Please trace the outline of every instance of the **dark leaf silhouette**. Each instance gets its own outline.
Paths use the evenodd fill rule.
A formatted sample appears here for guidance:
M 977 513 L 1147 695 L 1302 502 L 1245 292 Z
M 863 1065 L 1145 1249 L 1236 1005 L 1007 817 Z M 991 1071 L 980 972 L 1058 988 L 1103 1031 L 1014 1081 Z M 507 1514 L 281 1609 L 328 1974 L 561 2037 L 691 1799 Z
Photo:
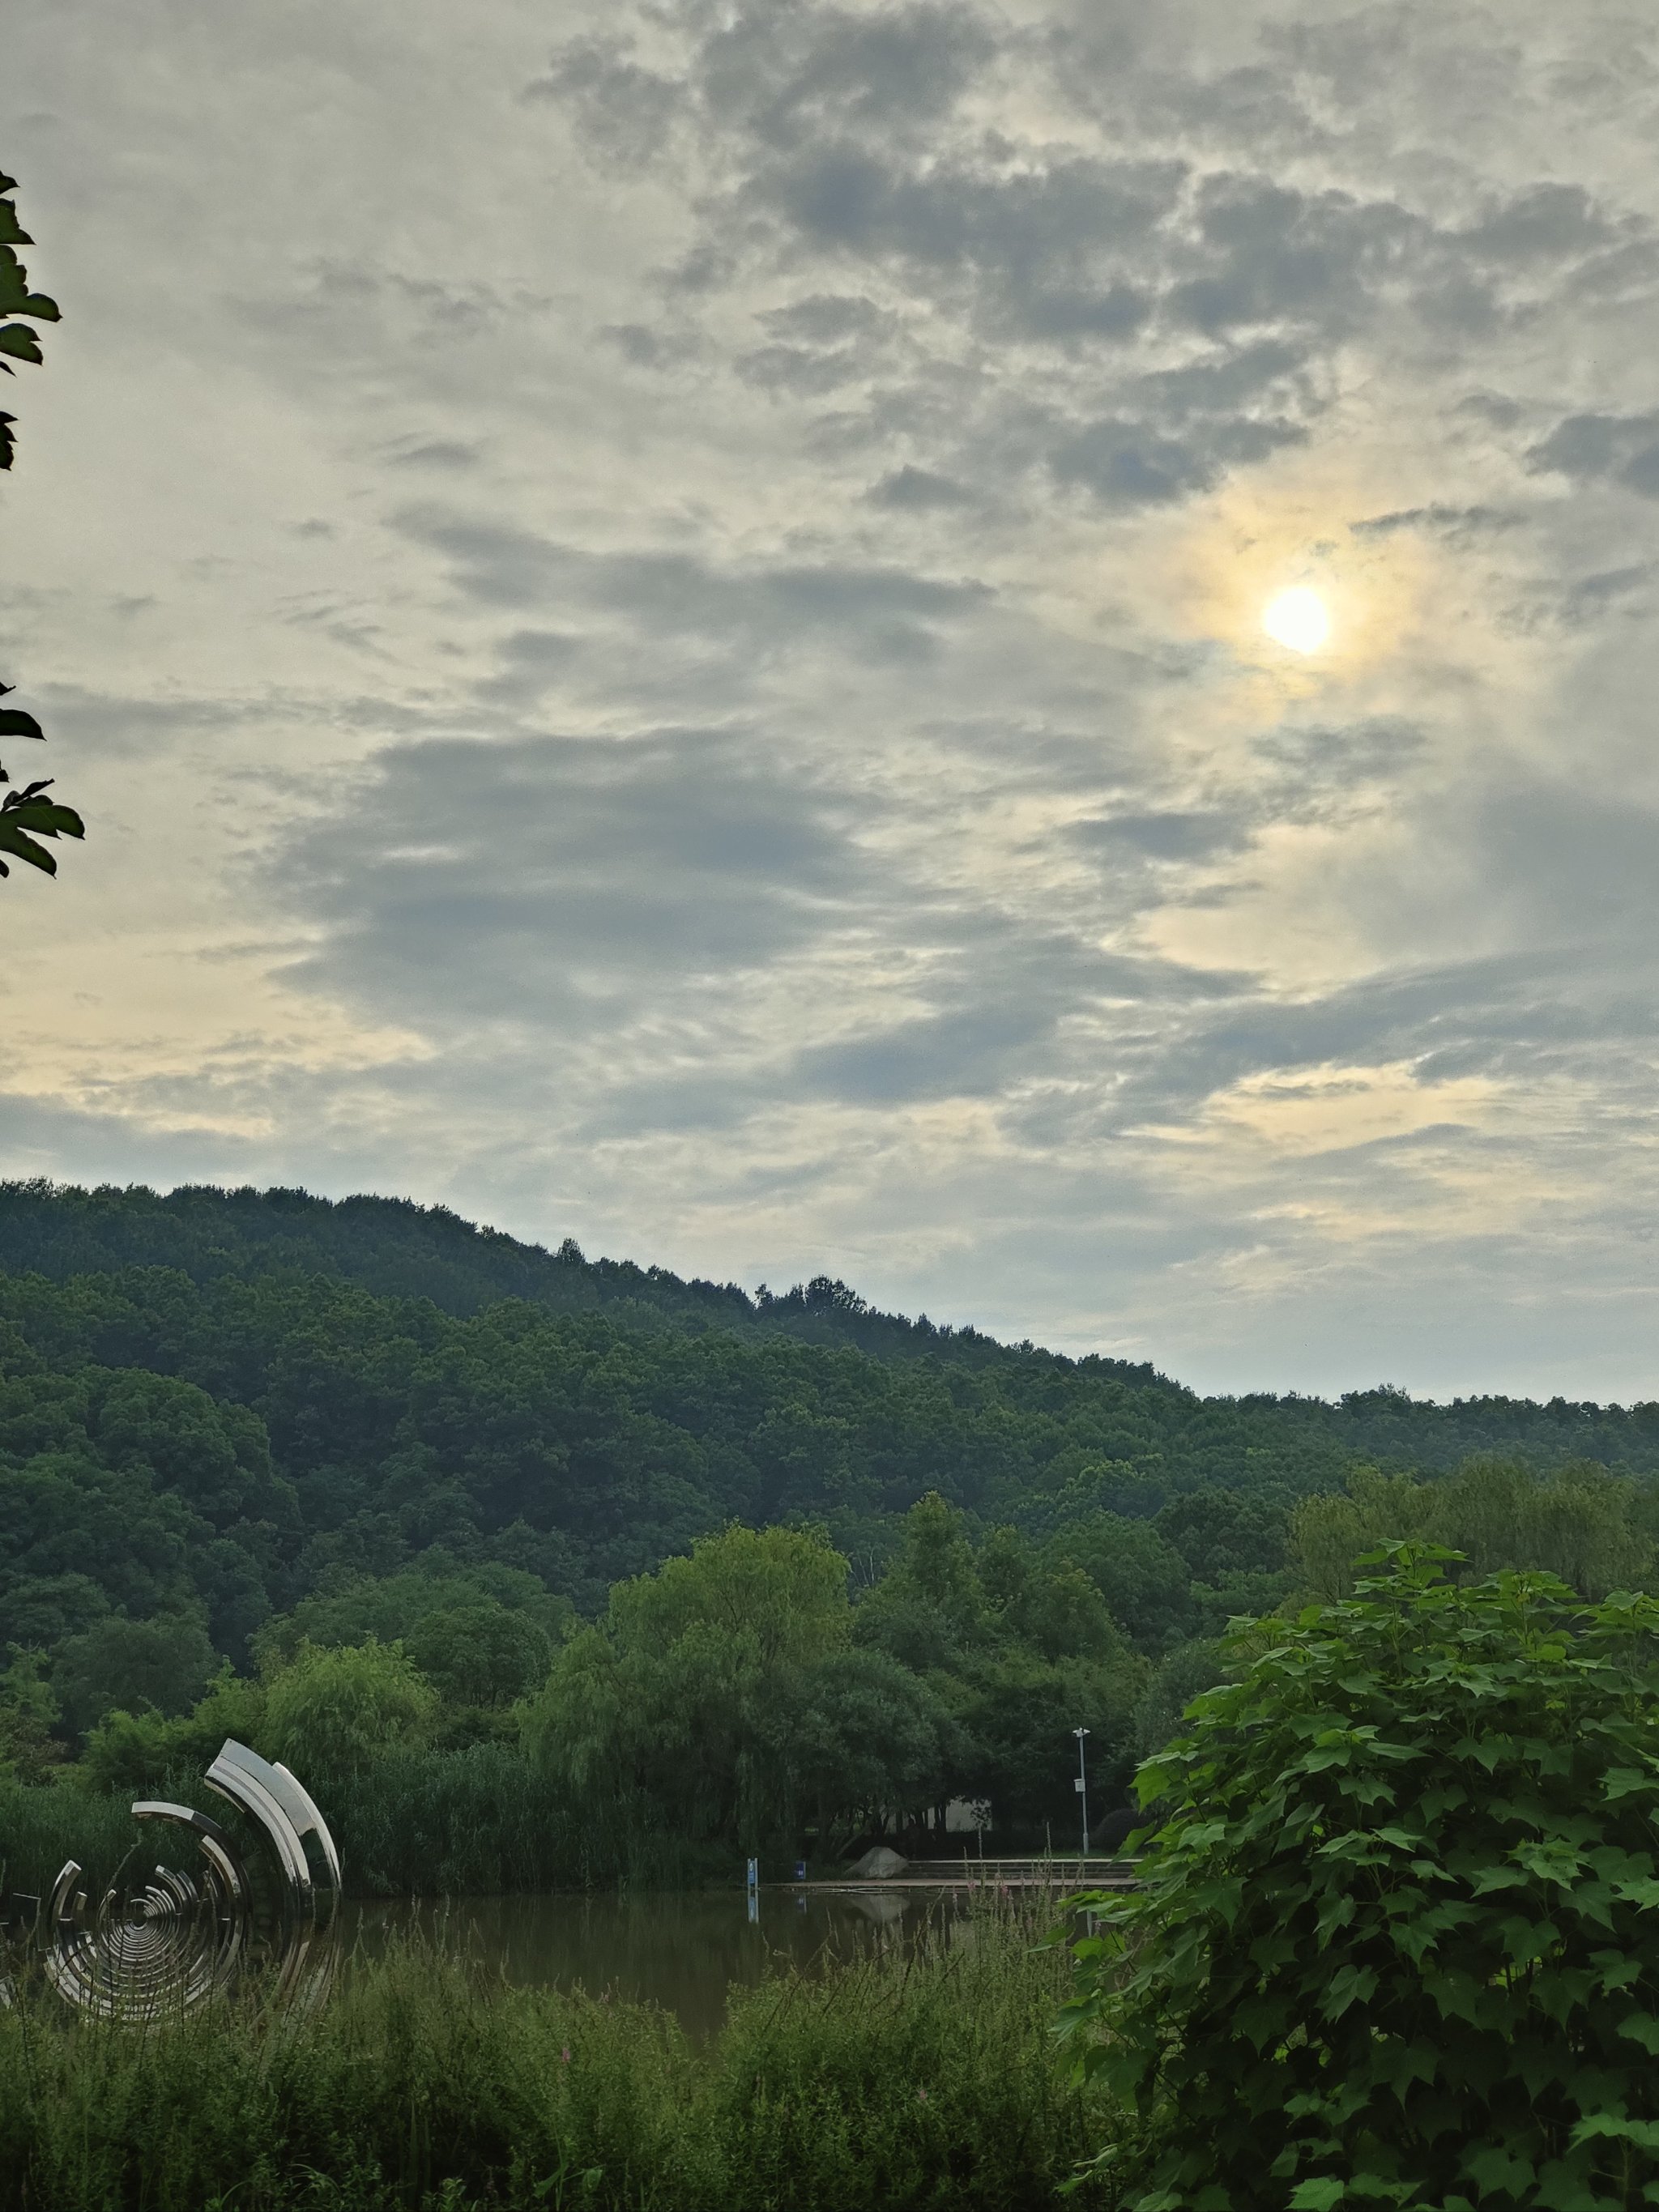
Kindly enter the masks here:
M 0 805 L 0 878 L 9 874 L 4 856 L 22 861 L 48 875 L 56 875 L 57 861 L 39 839 L 85 835 L 80 815 L 41 796 L 48 785 L 40 781 L 7 796 Z M 30 291 L 27 272 L 13 247 L 32 243 L 7 195 L 16 188 L 14 179 L 0 174 L 0 316 L 17 315 L 41 324 L 60 320 L 59 308 L 50 297 Z M 37 333 L 27 321 L 0 322 L 0 370 L 12 375 L 12 361 L 40 364 L 43 358 Z M 42 740 L 44 732 L 34 716 L 19 708 L 0 708 L 0 736 Z M 0 472 L 12 469 L 15 450 L 12 415 L 0 410 Z M 10 780 L 0 765 L 0 786 Z M 0 697 L 15 688 L 0 684 Z

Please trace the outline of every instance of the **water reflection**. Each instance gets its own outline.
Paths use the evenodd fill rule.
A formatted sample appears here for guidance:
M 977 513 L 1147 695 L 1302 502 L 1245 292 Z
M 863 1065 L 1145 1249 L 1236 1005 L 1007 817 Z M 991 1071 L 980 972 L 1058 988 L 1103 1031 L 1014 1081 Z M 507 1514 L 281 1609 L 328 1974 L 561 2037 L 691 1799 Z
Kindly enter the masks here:
M 894 1888 L 854 1893 L 762 1891 L 752 1922 L 744 1892 L 641 1894 L 629 1897 L 550 1895 L 361 1903 L 344 1907 L 343 1938 L 348 1952 L 372 1959 L 398 1935 L 416 1934 L 476 1959 L 515 1985 L 583 1988 L 591 1995 L 656 2003 L 674 2013 L 690 2034 L 704 2039 L 722 2024 L 728 1986 L 758 1984 L 771 1965 L 787 1961 L 810 1972 L 892 1946 L 949 1940 L 969 1908 L 963 1893 Z

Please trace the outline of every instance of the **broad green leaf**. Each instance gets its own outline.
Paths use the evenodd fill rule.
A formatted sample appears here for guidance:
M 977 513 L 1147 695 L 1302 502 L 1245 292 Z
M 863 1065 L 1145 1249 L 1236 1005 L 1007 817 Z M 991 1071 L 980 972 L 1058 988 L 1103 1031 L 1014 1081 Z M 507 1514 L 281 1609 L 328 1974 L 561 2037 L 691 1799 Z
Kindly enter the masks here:
M 44 734 L 36 719 L 22 710 L 0 708 L 0 736 L 19 736 L 42 740 Z
M 42 799 L 26 799 L 0 809 L 0 823 L 52 837 L 62 834 L 80 839 L 84 834 L 84 825 L 79 815 L 71 809 Z
M 0 813 L 0 854 L 8 854 L 22 860 L 50 875 L 57 873 L 57 861 L 51 853 L 11 823 L 3 813 Z M 6 872 L 3 860 L 0 859 L 0 872 Z
M 1571 2139 L 1575 2146 L 1592 2139 L 1603 2138 L 1632 2142 L 1641 2148 L 1659 2151 L 1659 2122 L 1631 2119 L 1622 2113 L 1601 2112 L 1586 2115 L 1574 2127 Z
M 1640 1790 L 1652 1791 L 1657 1786 L 1656 1778 L 1652 1773 L 1629 1767 L 1617 1767 L 1607 1770 L 1601 1778 L 1601 1789 L 1603 1798 L 1609 1802 L 1615 1802 Z
M 1377 1974 L 1370 1966 L 1348 1965 L 1342 1967 L 1332 1977 L 1322 2007 L 1328 2017 L 1337 2020 L 1353 2003 L 1365 2002 L 1374 1994 L 1377 1986 Z
M 1516 2197 L 1530 2188 L 1535 2179 L 1535 2170 L 1530 2160 L 1498 2145 L 1485 2145 L 1465 2152 L 1462 2162 L 1464 2169 L 1483 2192 L 1505 2191 Z
M 9 245 L 0 244 L 0 313 L 12 313 L 26 311 L 25 304 L 30 296 L 26 270 Z

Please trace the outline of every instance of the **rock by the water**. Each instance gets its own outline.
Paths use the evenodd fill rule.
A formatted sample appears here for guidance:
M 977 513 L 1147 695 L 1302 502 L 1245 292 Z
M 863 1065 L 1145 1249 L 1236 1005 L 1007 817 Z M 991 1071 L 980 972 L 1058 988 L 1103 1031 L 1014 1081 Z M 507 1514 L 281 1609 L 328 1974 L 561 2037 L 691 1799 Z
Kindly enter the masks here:
M 885 1845 L 874 1845 L 851 1867 L 850 1872 L 855 1879 L 890 1879 L 903 1872 L 908 1863 L 903 1856 Z

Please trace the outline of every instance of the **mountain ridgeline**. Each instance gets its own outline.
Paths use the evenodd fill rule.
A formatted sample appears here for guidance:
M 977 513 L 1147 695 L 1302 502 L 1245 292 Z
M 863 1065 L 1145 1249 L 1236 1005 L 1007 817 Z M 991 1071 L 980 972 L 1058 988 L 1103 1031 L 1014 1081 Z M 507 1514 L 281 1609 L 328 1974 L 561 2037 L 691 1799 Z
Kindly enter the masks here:
M 1342 1398 L 1200 1398 L 1144 1364 L 1064 1356 L 874 1311 L 843 1285 L 823 1278 L 779 1297 L 523 1243 L 438 1209 L 368 1196 L 334 1203 L 295 1191 L 99 1189 L 0 1184 L 0 1477 L 13 1497 L 0 1536 L 0 1641 L 65 1633 L 101 1601 L 140 1611 L 182 1595 L 181 1574 L 210 1610 L 216 1645 L 235 1653 L 263 1615 L 344 1574 L 394 1572 L 437 1546 L 447 1559 L 520 1567 L 592 1613 L 616 1579 L 647 1570 L 726 1522 L 823 1522 L 866 1580 L 896 1541 L 897 1516 L 935 1492 L 983 1528 L 1008 1524 L 1038 1540 L 1094 1520 L 1194 1519 L 1200 1493 L 1215 1530 L 1187 1541 L 1188 1567 L 1208 1583 L 1283 1562 L 1243 1537 L 1243 1521 L 1278 1516 L 1312 1492 L 1339 1491 L 1354 1464 L 1435 1474 L 1491 1452 L 1546 1470 L 1583 1461 L 1637 1477 L 1659 1474 L 1659 1404 L 1620 1407 L 1491 1398 L 1433 1406 L 1383 1388 Z M 58 1588 L 15 1618 L 19 1581 Z M 130 1536 L 106 1562 L 95 1531 Z

